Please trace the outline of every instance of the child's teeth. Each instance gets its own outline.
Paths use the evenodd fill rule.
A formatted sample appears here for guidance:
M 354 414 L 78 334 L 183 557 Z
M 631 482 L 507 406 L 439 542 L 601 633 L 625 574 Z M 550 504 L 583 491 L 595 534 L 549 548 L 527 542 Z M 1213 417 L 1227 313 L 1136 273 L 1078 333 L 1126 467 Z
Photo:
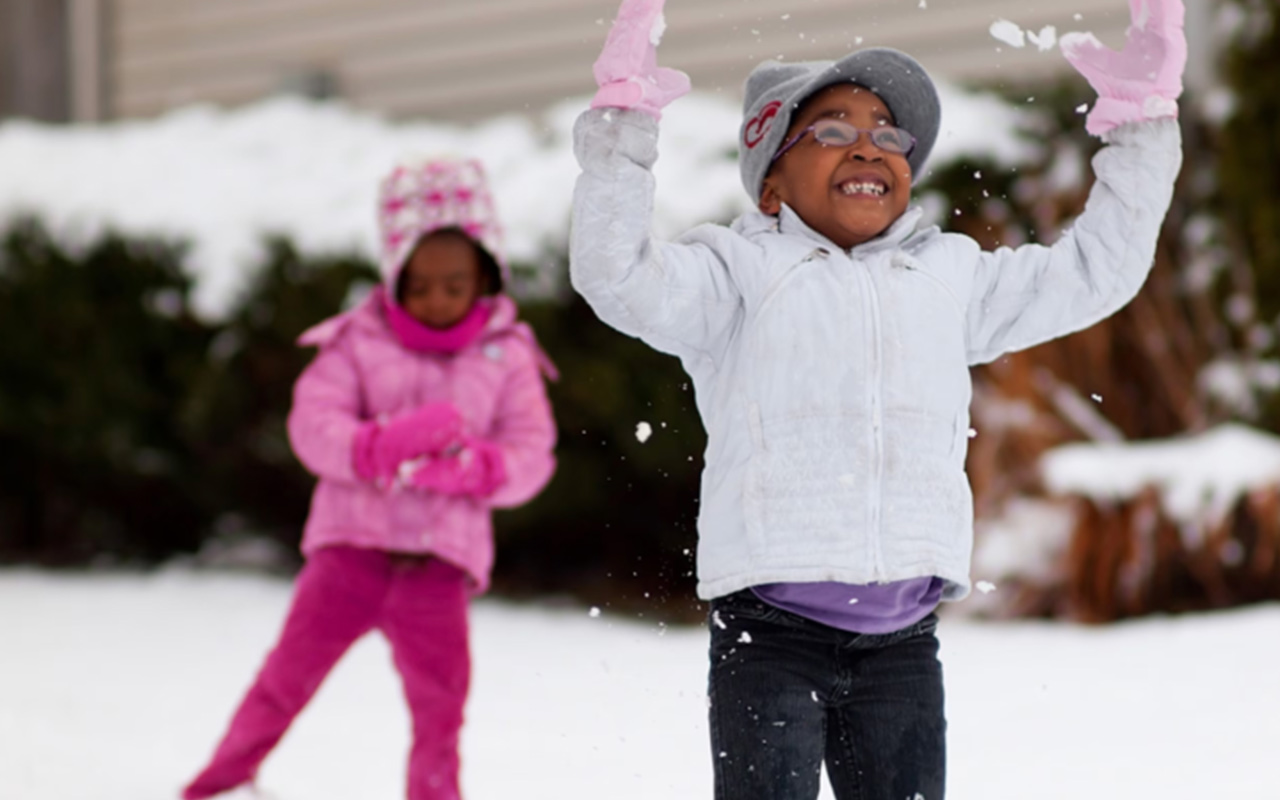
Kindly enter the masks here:
M 860 193 L 877 195 L 878 196 L 884 193 L 884 187 L 874 183 L 852 183 L 844 185 L 843 190 L 845 194 L 856 194 Z

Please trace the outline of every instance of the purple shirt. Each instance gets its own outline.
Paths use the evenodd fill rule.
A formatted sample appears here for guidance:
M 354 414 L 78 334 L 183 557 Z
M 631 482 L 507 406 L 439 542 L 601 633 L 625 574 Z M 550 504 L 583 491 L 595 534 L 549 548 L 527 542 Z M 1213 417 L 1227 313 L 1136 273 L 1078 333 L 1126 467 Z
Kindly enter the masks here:
M 881 634 L 894 632 L 918 622 L 934 610 L 940 602 L 944 581 L 938 577 L 924 577 L 882 584 L 861 585 L 832 582 L 762 584 L 751 588 L 758 598 L 771 605 L 829 626 L 856 633 Z

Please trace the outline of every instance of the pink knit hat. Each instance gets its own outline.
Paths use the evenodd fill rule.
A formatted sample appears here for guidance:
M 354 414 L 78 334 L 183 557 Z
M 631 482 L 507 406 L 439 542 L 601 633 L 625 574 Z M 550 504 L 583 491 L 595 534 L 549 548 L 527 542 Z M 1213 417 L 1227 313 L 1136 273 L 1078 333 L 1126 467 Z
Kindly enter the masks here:
M 476 159 L 438 159 L 398 165 L 382 183 L 379 200 L 379 218 L 382 246 L 381 269 L 388 291 L 394 293 L 401 270 L 421 239 L 433 231 L 454 227 L 467 234 L 491 256 L 498 270 L 496 292 L 508 281 L 508 269 L 502 246 L 502 235 L 482 164 Z

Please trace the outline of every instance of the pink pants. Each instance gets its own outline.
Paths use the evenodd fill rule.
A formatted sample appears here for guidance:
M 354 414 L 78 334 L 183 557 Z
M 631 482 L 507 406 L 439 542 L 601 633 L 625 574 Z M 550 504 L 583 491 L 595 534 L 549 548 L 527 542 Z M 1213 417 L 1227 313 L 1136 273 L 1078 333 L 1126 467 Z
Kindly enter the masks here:
M 343 653 L 361 636 L 376 627 L 390 642 L 412 717 L 413 740 L 408 769 L 408 800 L 458 800 L 458 742 L 470 672 L 467 623 L 468 581 L 462 571 L 436 558 L 408 556 L 348 547 L 329 547 L 312 554 L 299 575 L 292 604 L 280 638 L 241 704 L 210 763 L 182 793 L 186 800 L 207 798 L 253 780 L 261 764 Z

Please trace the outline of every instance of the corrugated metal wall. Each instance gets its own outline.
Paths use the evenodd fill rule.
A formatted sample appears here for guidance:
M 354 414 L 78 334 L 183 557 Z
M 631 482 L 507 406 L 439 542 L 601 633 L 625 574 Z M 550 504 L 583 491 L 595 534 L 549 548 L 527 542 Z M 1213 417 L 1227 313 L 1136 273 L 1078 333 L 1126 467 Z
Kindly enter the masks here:
M 322 84 L 326 77 L 340 96 L 354 104 L 394 115 L 466 120 L 508 111 L 538 110 L 559 99 L 592 91 L 591 67 L 617 6 L 617 0 L 168 0 L 113 0 L 109 22 L 109 106 L 116 117 L 148 116 L 193 100 L 238 105 L 290 86 Z M 745 74 L 757 61 L 781 55 L 790 60 L 835 57 L 859 46 L 888 45 L 908 51 L 938 75 L 956 80 L 979 79 L 1012 82 L 1066 67 L 1060 56 L 1004 46 L 988 34 L 990 22 L 1003 17 L 1031 30 L 1053 24 L 1058 30 L 1089 29 L 1116 46 L 1129 17 L 1124 0 L 1074 0 L 1069 4 L 1040 0 L 788 0 L 667 0 L 668 32 L 661 51 L 663 63 L 688 70 L 698 88 L 738 95 Z
M 70 117 L 66 0 L 0 0 L 0 117 L 12 115 L 50 121 L 64 121 Z

